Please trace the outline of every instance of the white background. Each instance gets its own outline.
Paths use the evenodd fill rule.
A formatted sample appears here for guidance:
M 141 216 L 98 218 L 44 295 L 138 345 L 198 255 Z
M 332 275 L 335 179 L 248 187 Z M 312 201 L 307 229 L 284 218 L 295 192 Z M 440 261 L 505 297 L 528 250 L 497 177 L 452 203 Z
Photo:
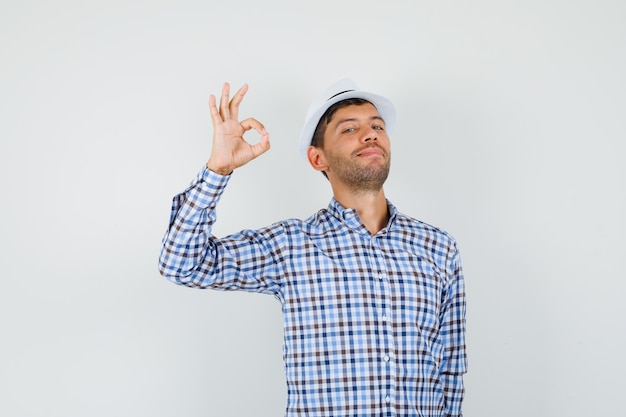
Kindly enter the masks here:
M 280 304 L 269 296 L 190 290 L 169 283 L 157 273 L 157 259 L 173 195 L 185 188 L 209 156 L 211 127 L 207 103 L 209 94 L 219 92 L 224 81 L 250 85 L 241 116 L 259 118 L 271 133 L 272 151 L 236 172 L 219 208 L 217 235 L 269 224 L 287 217 L 305 217 L 327 205 L 331 194 L 327 182 L 297 155 L 297 139 L 309 101 L 338 78 L 351 77 L 363 88 L 390 97 L 398 108 L 398 126 L 392 139 L 393 164 L 385 191 L 401 211 L 449 231 L 459 242 L 467 281 L 469 372 L 466 377 L 465 416 L 622 416 L 626 345 L 624 333 L 626 170 L 623 163 L 626 137 L 626 5 L 622 0 L 402 1 L 162 1 L 2 1 L 0 8 L 0 162 L 2 254 L 0 260 L 0 416 L 281 416 L 286 395 L 281 356 L 282 334 Z

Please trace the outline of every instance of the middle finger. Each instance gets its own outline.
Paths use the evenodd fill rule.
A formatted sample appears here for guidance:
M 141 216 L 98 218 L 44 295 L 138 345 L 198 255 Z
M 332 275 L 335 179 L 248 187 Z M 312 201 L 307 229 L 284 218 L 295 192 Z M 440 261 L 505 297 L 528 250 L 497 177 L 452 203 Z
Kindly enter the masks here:
M 239 106 L 243 99 L 248 89 L 248 85 L 244 84 L 235 94 L 232 99 L 229 105 L 229 114 L 233 119 L 238 120 L 238 112 Z

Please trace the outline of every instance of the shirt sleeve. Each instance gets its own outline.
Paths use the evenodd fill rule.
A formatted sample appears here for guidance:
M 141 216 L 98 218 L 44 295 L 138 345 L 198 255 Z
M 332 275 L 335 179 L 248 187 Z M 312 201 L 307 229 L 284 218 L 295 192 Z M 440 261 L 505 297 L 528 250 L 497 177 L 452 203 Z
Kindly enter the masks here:
M 281 246 L 284 236 L 282 226 L 278 224 L 259 231 L 246 230 L 220 239 L 213 236 L 211 232 L 216 219 L 216 206 L 231 176 L 222 176 L 204 168 L 186 190 L 173 198 L 169 226 L 163 238 L 159 262 L 160 273 L 173 283 L 196 288 L 209 288 L 221 290 L 240 290 L 277 295 L 280 289 L 281 263 L 276 261 L 281 255 Z
M 458 250 L 454 243 L 447 267 L 447 272 L 450 279 L 443 299 L 441 313 L 441 329 L 440 333 L 444 347 L 443 358 L 440 367 L 441 378 L 444 388 L 444 394 L 446 401 L 446 416 L 462 417 L 462 403 L 464 395 L 463 377 L 467 369 L 467 360 L 465 340 L 465 322 L 466 307 L 464 279 Z

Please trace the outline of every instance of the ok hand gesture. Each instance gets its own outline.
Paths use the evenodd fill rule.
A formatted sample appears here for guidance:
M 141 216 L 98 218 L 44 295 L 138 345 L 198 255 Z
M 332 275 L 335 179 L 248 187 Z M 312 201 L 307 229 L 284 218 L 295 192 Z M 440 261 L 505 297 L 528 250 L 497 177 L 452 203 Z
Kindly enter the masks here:
M 239 106 L 248 89 L 247 85 L 242 86 L 229 102 L 230 85 L 226 82 L 223 87 L 218 111 L 215 95 L 210 95 L 209 103 L 212 122 L 214 130 L 213 143 L 210 157 L 206 167 L 212 171 L 222 175 L 228 175 L 235 169 L 247 163 L 270 149 L 269 134 L 261 123 L 252 117 L 239 122 L 238 117 Z M 253 146 L 243 138 L 244 133 L 252 129 L 256 130 L 261 136 L 260 141 Z

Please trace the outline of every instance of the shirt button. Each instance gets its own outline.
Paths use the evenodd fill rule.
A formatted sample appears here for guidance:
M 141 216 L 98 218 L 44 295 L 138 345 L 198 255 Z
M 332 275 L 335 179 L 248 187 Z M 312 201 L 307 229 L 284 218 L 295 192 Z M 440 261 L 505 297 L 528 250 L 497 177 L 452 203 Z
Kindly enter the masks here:
M 385 355 L 383 358 L 384 361 L 387 362 L 391 359 L 390 358 L 389 355 Z
M 391 401 L 391 399 L 389 395 L 388 394 L 385 398 L 385 402 L 388 403 L 392 402 Z
M 384 313 L 381 317 L 381 319 L 384 323 L 385 322 L 387 321 L 387 317 Z
M 379 273 L 378 276 L 379 280 L 383 280 L 384 279 L 384 275 L 383 273 Z

